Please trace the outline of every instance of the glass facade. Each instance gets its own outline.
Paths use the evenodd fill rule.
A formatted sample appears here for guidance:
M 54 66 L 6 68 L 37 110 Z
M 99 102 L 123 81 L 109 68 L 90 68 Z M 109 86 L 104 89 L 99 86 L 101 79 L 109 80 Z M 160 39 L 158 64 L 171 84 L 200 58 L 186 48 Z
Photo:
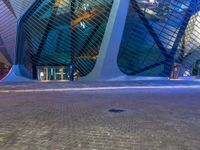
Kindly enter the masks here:
M 74 65 L 74 68 L 80 72 L 80 76 L 84 76 L 91 72 L 95 64 L 100 48 L 101 44 L 108 20 L 113 1 L 97 0 L 93 1 L 89 0 L 37 0 L 29 11 L 25 15 L 20 25 L 20 32 L 18 36 L 19 38 L 24 40 L 23 44 L 18 45 L 18 64 L 25 64 L 27 69 L 33 72 L 33 76 L 37 76 L 37 66 L 66 66 L 72 64 Z
M 198 38 L 197 34 L 196 34 L 198 30 L 193 28 L 198 28 L 199 25 L 197 20 L 194 19 L 199 15 L 195 13 L 198 11 L 198 5 L 196 0 L 131 0 L 130 5 L 123 36 L 121 43 L 120 51 L 118 57 L 118 65 L 121 71 L 128 75 L 147 76 L 170 76 L 174 66 L 176 64 L 182 68 L 182 63 L 186 67 L 188 63 L 184 62 L 186 55 L 189 51 L 197 51 L 197 49 L 188 50 L 191 45 L 194 49 L 194 45 L 198 45 L 199 41 L 195 40 L 194 43 L 188 42 L 194 38 Z M 181 74 L 182 76 L 184 71 L 181 68 Z M 195 56 L 200 58 L 200 56 Z
M 63 71 L 71 79 L 79 77 L 89 77 L 99 78 L 104 75 L 113 78 L 124 75 L 133 76 L 167 77 L 176 78 L 183 76 L 200 76 L 200 2 L 196 0 L 120 0 L 28 0 L 24 3 L 20 0 L 13 1 L 9 0 L 0 1 L 0 9 L 2 13 L 0 13 L 0 61 L 2 70 L 9 70 L 11 65 L 19 66 L 20 70 L 20 74 L 29 78 L 42 79 L 40 76 L 40 68 L 52 68 L 55 73 L 53 78 L 45 76 L 45 80 L 49 79 L 68 80 L 68 77 L 56 77 L 56 72 L 61 73 L 54 68 L 67 68 Z M 121 21 L 121 26 L 116 24 L 117 20 Z M 104 37 L 106 29 L 108 31 L 105 38 Z M 120 43 L 120 49 L 117 45 L 116 42 Z M 112 58 L 111 53 L 117 54 Z M 125 9 L 119 14 L 123 6 Z M 128 8 L 127 16 L 123 16 L 127 11 Z M 106 28 L 108 21 L 110 26 Z M 116 32 L 117 26 L 120 31 Z M 51 73 L 43 70 L 41 74 L 46 72 Z M 106 41 L 102 44 L 103 38 Z M 110 15 L 112 8 L 112 17 Z M 118 37 L 116 41 L 114 37 Z M 124 26 L 123 21 L 126 21 Z M 17 35 L 17 40 L 14 36 Z M 109 45 L 113 46 L 110 49 Z M 102 50 L 100 53 L 100 46 Z M 109 75 L 110 69 L 112 71 Z M 97 65 L 95 65 L 98 59 Z

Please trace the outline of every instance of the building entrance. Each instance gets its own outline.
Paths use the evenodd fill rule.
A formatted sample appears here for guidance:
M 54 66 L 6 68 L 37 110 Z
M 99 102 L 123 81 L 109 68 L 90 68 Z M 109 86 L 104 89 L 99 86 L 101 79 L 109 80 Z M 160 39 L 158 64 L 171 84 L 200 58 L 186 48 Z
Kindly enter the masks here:
M 38 80 L 44 81 L 57 80 L 69 81 L 70 79 L 70 67 L 64 66 L 38 66 L 37 69 L 37 76 Z

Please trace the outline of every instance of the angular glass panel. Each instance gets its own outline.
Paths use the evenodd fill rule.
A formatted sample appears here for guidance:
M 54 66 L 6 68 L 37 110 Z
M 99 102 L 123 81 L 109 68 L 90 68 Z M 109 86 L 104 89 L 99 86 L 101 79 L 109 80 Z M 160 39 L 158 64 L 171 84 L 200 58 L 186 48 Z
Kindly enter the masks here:
M 178 50 L 179 45 L 186 30 L 188 23 L 196 8 L 196 1 L 190 0 L 131 0 L 130 3 L 129 14 L 128 12 L 125 28 L 118 58 L 118 65 L 121 71 L 129 75 L 152 76 L 170 76 L 171 71 L 172 67 L 175 62 L 175 55 Z
M 97 0 L 93 1 L 89 0 L 38 0 L 35 4 L 24 17 L 21 26 L 23 26 L 23 31 L 25 42 L 23 46 L 18 49 L 22 49 L 24 54 L 23 61 L 27 68 L 34 72 L 36 66 L 62 66 L 69 65 L 73 64 L 78 72 L 80 72 L 80 76 L 84 76 L 91 72 L 96 62 L 97 57 L 99 53 L 100 47 L 106 27 L 111 9 L 112 7 L 113 1 Z

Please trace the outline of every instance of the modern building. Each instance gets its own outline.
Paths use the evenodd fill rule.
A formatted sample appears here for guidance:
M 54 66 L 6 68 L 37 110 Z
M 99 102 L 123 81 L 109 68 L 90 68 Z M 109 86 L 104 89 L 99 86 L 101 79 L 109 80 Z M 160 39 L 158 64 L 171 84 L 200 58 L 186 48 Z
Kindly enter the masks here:
M 197 0 L 0 0 L 0 62 L 5 64 L 6 68 L 13 67 L 3 80 L 14 80 L 20 77 L 42 80 L 131 80 L 141 78 L 179 78 L 183 77 L 196 78 L 200 75 L 200 11 L 200 2 Z

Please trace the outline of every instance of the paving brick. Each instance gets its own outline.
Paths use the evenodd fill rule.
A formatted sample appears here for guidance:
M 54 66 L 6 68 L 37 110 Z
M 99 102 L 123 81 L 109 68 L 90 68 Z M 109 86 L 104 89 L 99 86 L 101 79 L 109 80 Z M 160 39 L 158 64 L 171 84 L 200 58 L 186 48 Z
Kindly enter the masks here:
M 0 93 L 0 150 L 200 150 L 200 142 L 200 110 L 199 108 L 200 104 L 199 95 L 200 89 L 196 89 L 135 89 L 113 90 L 81 91 L 59 92 L 49 92 L 9 93 Z M 68 85 L 64 83 L 52 83 L 47 85 L 39 84 L 39 87 L 51 86 L 60 88 Z M 114 108 L 119 108 L 127 111 L 120 113 L 110 113 L 108 110 Z M 12 89 L 17 89 L 18 85 L 12 85 Z M 18 86 L 27 89 L 29 85 Z M 10 88 L 7 84 L 6 88 Z M 3 89 L 3 84 L 0 89 Z

